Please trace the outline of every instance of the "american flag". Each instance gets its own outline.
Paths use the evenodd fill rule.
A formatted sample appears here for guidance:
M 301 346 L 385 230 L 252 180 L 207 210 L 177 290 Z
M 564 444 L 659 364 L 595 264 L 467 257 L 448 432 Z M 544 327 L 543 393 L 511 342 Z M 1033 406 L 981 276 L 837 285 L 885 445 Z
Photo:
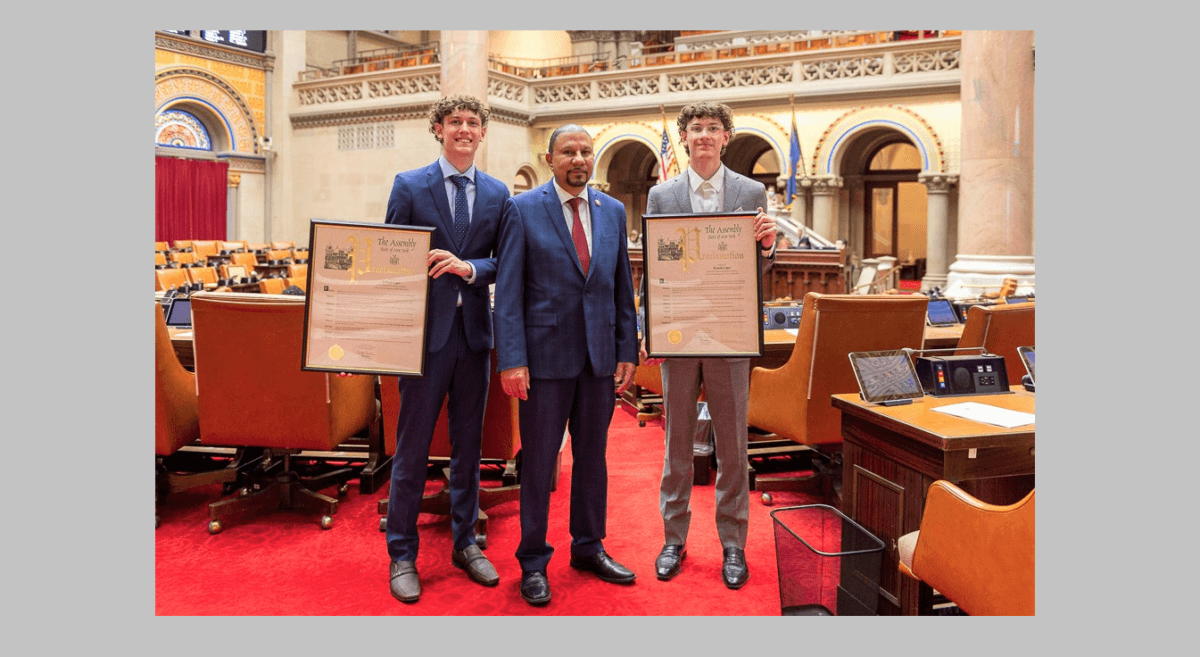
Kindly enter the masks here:
M 670 178 L 671 172 L 675 164 L 675 159 L 674 150 L 671 145 L 668 129 L 664 119 L 662 141 L 660 151 L 660 173 L 659 178 L 660 182 L 664 182 Z

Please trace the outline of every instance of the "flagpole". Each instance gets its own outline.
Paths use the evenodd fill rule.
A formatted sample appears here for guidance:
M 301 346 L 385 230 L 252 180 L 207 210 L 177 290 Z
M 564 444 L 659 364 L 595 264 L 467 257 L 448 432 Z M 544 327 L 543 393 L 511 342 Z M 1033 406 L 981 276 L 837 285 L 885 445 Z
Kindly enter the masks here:
M 669 137 L 668 140 L 668 144 L 671 149 L 672 155 L 672 166 L 677 168 L 681 167 L 674 144 L 674 139 Z M 661 113 L 664 129 L 664 134 L 670 134 L 667 124 L 665 114 L 665 105 L 660 105 L 660 115 Z M 670 169 L 666 174 L 670 175 Z

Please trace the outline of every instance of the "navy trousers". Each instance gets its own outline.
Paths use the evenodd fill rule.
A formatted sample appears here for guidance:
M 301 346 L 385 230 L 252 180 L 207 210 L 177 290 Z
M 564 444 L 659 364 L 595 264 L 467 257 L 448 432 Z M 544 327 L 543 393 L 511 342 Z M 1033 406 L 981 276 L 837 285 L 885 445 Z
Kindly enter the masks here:
M 386 531 L 387 548 L 392 561 L 416 561 L 419 545 L 417 520 L 424 490 L 431 439 L 443 402 L 449 393 L 448 413 L 451 450 L 450 475 L 451 526 L 455 550 L 462 550 L 475 542 L 474 527 L 477 520 L 482 428 L 489 381 L 490 357 L 488 351 L 473 351 L 469 348 L 463 327 L 462 312 L 458 308 L 447 343 L 439 352 L 426 353 L 425 377 L 399 377 L 401 403 L 397 432 L 397 444 L 393 462 Z
M 571 433 L 572 469 L 569 530 L 572 537 L 571 554 L 578 556 L 591 556 L 601 551 L 606 530 L 607 482 L 606 452 L 608 431 L 615 405 L 614 384 L 611 376 L 594 376 L 589 363 L 582 375 L 573 379 L 532 379 L 528 399 L 520 402 L 519 418 L 522 440 L 522 466 L 520 496 L 521 540 L 515 553 L 523 572 L 545 571 L 554 550 L 546 541 L 552 479 L 565 428 Z

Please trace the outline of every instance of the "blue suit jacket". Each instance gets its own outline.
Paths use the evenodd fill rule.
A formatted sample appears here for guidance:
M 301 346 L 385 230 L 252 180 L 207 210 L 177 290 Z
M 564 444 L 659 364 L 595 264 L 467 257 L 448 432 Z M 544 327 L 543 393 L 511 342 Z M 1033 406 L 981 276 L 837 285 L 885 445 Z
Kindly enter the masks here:
M 589 356 L 595 376 L 613 375 L 618 362 L 638 362 L 638 351 L 634 299 L 627 247 L 625 210 L 621 201 L 588 187 L 587 196 L 592 225 L 591 269 L 585 279 L 553 181 L 512 198 L 516 212 L 505 216 L 502 222 L 495 301 L 498 371 L 526 365 L 532 378 L 557 379 L 578 377 Z
M 469 347 L 476 351 L 491 349 L 493 345 L 489 285 L 496 280 L 497 264 L 496 255 L 501 214 L 511 203 L 507 187 L 500 181 L 476 168 L 476 193 L 470 227 L 461 250 L 455 244 L 453 238 L 453 214 L 448 202 L 444 179 L 437 161 L 429 166 L 397 174 L 387 205 L 386 222 L 391 224 L 433 227 L 432 248 L 446 250 L 474 266 L 476 273 L 474 282 L 468 285 L 463 278 L 453 274 L 445 274 L 430 281 L 430 296 L 426 326 L 426 347 L 429 352 L 439 351 L 446 344 L 460 292 L 462 296 L 463 321 Z

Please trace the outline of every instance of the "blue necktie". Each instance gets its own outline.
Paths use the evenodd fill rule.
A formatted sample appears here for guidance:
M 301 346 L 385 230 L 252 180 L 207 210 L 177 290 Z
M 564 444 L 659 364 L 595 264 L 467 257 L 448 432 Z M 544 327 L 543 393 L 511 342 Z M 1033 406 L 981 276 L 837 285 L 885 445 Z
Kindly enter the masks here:
M 466 191 L 466 187 L 470 179 L 461 175 L 454 175 L 449 178 L 456 187 L 454 210 L 454 236 L 457 247 L 461 249 L 469 227 L 470 218 Z

